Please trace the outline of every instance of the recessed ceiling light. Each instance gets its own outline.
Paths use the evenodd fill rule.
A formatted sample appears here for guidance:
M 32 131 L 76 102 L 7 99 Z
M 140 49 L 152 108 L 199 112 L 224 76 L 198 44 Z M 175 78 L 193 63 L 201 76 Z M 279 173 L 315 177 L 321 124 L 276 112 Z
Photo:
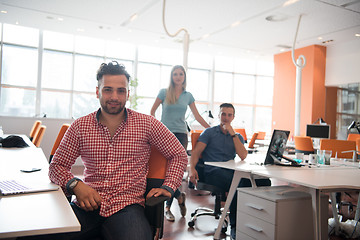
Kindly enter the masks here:
M 278 14 L 274 15 L 270 15 L 264 18 L 268 21 L 272 22 L 276 22 L 285 21 L 288 17 L 282 14 Z
M 131 22 L 135 20 L 138 16 L 138 14 L 136 13 L 134 14 L 130 17 L 130 20 Z
M 14 23 L 17 25 L 20 23 L 17 21 Z
M 233 23 L 232 22 L 231 27 L 235 27 L 239 25 L 241 22 L 242 21 L 237 21 Z
M 209 37 L 210 35 L 211 34 L 206 34 L 202 36 L 201 39 L 205 39 Z
M 284 52 L 286 50 L 284 49 L 280 49 L 280 52 Z
M 321 37 L 316 38 L 319 40 L 320 40 L 324 39 Z
M 1 13 L 6 14 L 8 12 L 6 10 L 2 10 Z
M 57 20 L 59 21 L 63 21 L 64 19 L 60 17 L 58 17 Z
M 329 39 L 331 40 L 324 41 L 321 43 L 325 44 L 329 43 L 335 40 Z
M 358 33 L 354 35 L 357 37 L 360 37 L 360 33 Z

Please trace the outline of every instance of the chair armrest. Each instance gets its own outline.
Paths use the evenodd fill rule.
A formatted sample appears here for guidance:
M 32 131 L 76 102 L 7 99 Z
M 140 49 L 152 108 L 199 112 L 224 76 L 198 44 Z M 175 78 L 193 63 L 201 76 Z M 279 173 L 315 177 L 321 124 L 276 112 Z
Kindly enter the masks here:
M 153 197 L 155 196 L 153 196 L 146 200 L 145 203 L 146 206 L 150 206 L 151 207 L 161 203 L 171 198 L 168 197 L 166 196 L 161 195 L 163 196 Z

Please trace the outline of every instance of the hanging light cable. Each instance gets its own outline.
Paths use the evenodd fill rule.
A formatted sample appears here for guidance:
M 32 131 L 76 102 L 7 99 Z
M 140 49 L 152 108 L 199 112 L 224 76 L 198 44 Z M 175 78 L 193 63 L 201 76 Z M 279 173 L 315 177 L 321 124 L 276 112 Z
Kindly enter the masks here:
M 163 9 L 162 20 L 164 28 L 165 31 L 168 36 L 172 37 L 176 37 L 180 32 L 184 31 L 183 46 L 183 65 L 186 70 L 187 70 L 188 57 L 189 45 L 190 41 L 190 37 L 188 32 L 185 28 L 181 28 L 174 34 L 169 33 L 169 32 L 166 27 L 165 20 L 165 12 L 166 0 L 163 0 Z

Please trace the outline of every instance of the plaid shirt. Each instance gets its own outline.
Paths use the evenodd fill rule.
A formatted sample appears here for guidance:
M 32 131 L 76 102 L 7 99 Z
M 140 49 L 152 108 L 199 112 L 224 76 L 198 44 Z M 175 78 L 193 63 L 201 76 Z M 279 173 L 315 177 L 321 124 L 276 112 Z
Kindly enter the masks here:
M 173 134 L 161 123 L 153 117 L 148 115 L 142 114 L 126 108 L 126 119 L 121 123 L 116 131 L 115 135 L 111 138 L 108 128 L 99 122 L 98 117 L 100 110 L 78 119 L 77 118 L 67 131 L 60 144 L 49 167 L 49 176 L 51 181 L 62 187 L 63 191 L 67 193 L 65 186 L 67 182 L 74 177 L 70 170 L 76 160 L 80 155 L 85 168 L 83 181 L 97 191 L 102 198 L 100 210 L 100 215 L 106 217 L 110 216 L 120 210 L 129 205 L 137 203 L 143 205 L 146 186 L 146 178 L 148 171 L 148 163 L 151 145 L 156 146 L 159 150 L 169 161 L 165 180 L 163 185 L 175 190 L 180 186 L 182 178 L 187 162 L 187 156 L 185 150 Z

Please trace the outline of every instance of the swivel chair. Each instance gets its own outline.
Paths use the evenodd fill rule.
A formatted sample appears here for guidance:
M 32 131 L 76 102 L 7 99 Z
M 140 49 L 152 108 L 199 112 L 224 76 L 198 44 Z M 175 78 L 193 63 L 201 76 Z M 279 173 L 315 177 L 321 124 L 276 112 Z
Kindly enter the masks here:
M 295 151 L 297 153 L 303 153 L 307 155 L 309 154 L 313 154 L 314 152 L 314 150 L 312 140 L 310 137 L 304 136 L 305 137 L 300 136 L 296 136 L 294 137 Z
M 145 203 L 145 214 L 148 220 L 153 231 L 154 240 L 161 239 L 163 235 L 164 215 L 164 202 L 170 198 L 163 196 L 158 197 L 152 197 L 148 199 Z M 156 147 L 152 146 L 151 149 L 151 153 L 149 161 L 149 171 L 147 177 L 147 184 L 145 198 L 147 194 L 152 188 L 159 188 L 163 183 L 166 175 L 167 165 L 167 159 L 160 153 Z
M 52 159 L 65 133 L 70 126 L 70 124 L 63 124 L 61 127 L 54 144 L 50 154 L 49 161 L 50 164 Z
M 33 125 L 29 135 L 30 142 L 31 140 L 32 142 L 37 133 L 42 123 L 42 121 L 38 120 L 36 120 Z
M 43 125 L 42 124 L 34 137 L 32 141 L 33 143 L 36 147 L 40 147 L 40 145 L 42 141 L 44 134 L 46 130 L 46 126 Z
M 233 130 L 236 131 L 234 132 L 241 134 L 246 144 L 247 142 L 247 137 L 246 132 L 244 128 L 238 128 Z
M 208 184 L 204 182 L 204 172 L 203 174 L 204 166 L 204 161 L 200 158 L 196 166 L 196 169 L 198 173 L 199 179 L 197 183 L 197 190 L 202 190 L 211 192 L 211 196 L 215 196 L 215 203 L 214 210 L 206 207 L 200 207 L 196 208 L 194 212 L 191 214 L 191 218 L 189 222 L 188 221 L 188 226 L 191 228 L 195 226 L 195 223 L 198 217 L 203 216 L 213 216 L 217 219 L 219 219 L 222 213 L 221 205 L 221 201 L 226 201 L 226 193 L 221 189 L 213 185 Z M 191 133 L 192 149 L 194 149 L 197 141 L 201 133 Z M 222 229 L 223 234 L 227 231 L 228 221 L 227 222 L 228 217 L 226 217 Z

